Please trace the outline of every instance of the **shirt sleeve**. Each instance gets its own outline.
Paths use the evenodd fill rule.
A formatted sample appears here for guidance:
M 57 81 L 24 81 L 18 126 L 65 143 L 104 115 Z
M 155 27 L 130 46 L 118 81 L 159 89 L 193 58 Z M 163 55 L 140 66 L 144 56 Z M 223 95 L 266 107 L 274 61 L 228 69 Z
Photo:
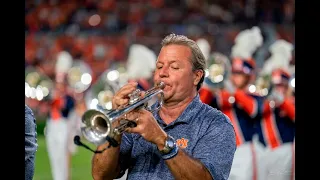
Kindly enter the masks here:
M 120 147 L 119 161 L 120 167 L 120 172 L 116 179 L 121 178 L 125 173 L 126 169 L 128 169 L 130 164 L 131 151 L 132 149 L 133 144 L 132 135 L 128 133 L 124 132 L 126 133 L 123 133 L 121 142 Z
M 226 116 L 221 113 L 216 119 L 212 121 L 203 137 L 199 139 L 197 143 L 193 152 L 193 157 L 201 161 L 210 173 L 214 180 L 227 180 L 229 176 L 236 148 L 236 144 L 235 135 L 234 129 L 227 116 Z
M 36 124 L 34 115 L 31 109 L 27 106 L 25 106 L 25 179 L 27 180 L 31 180 L 33 179 L 34 171 L 35 156 L 37 149 L 38 145 L 37 143 L 37 139 Z

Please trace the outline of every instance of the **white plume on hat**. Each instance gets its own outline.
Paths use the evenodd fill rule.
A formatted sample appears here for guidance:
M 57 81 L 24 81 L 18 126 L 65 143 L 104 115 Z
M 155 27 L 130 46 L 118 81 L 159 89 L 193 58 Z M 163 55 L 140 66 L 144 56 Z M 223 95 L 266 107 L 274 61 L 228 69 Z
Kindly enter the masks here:
M 71 68 L 73 63 L 73 59 L 71 55 L 71 54 L 66 51 L 62 51 L 58 53 L 57 58 L 55 69 L 56 74 L 67 73 L 67 71 Z
M 258 47 L 262 46 L 263 42 L 263 38 L 259 27 L 255 26 L 250 29 L 247 29 L 242 31 L 237 35 L 235 39 L 235 43 L 231 51 L 231 58 L 238 57 L 246 59 L 251 58 L 253 54 L 257 49 Z
M 196 41 L 196 42 L 203 54 L 206 60 L 207 61 L 210 55 L 211 47 L 209 43 L 206 39 L 202 38 L 201 38 Z
M 132 44 L 129 49 L 129 53 L 127 61 L 127 70 L 128 76 L 130 79 L 149 78 L 152 76 L 152 72 L 153 72 L 156 66 L 156 61 L 157 57 L 155 53 L 152 50 L 145 46 L 140 44 Z
M 290 75 L 295 74 L 295 65 L 289 65 L 289 73 L 292 74 Z
M 272 73 L 273 70 L 277 68 L 282 68 L 287 71 L 290 71 L 290 61 L 292 57 L 293 45 L 290 43 L 284 40 L 280 39 L 281 40 L 276 40 L 269 48 L 269 52 L 271 53 L 271 57 L 268 59 L 266 61 L 261 72 L 261 73 L 265 74 L 269 74 Z

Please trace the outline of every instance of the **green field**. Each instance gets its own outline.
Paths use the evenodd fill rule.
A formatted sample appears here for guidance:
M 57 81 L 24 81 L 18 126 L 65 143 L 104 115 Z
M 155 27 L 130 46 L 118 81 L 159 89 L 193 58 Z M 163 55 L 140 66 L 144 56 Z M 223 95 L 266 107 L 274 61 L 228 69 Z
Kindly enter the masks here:
M 91 160 L 93 153 L 81 147 L 79 147 L 77 153 L 73 156 L 72 161 L 71 179 L 74 180 L 89 180 L 93 179 L 91 175 Z M 40 134 L 38 137 L 38 143 L 39 145 L 36 157 L 35 169 L 34 180 L 52 180 L 51 170 L 48 157 L 45 141 L 44 137 Z

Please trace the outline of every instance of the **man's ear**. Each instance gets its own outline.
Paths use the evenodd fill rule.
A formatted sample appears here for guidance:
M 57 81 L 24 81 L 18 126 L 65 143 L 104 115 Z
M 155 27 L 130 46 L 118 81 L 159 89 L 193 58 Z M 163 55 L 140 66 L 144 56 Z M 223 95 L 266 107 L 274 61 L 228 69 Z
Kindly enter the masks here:
M 194 85 L 198 85 L 198 84 L 200 81 L 202 77 L 203 75 L 204 77 L 204 71 L 202 70 L 196 70 L 194 73 L 194 83 L 193 81 Z

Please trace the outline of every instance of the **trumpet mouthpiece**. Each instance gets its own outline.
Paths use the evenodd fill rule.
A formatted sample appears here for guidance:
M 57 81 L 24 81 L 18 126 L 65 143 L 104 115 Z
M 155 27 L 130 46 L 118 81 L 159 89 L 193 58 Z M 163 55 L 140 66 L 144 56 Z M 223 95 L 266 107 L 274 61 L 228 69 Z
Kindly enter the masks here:
M 165 83 L 164 82 L 160 82 L 158 85 L 158 86 L 160 89 L 164 89 L 165 85 Z

